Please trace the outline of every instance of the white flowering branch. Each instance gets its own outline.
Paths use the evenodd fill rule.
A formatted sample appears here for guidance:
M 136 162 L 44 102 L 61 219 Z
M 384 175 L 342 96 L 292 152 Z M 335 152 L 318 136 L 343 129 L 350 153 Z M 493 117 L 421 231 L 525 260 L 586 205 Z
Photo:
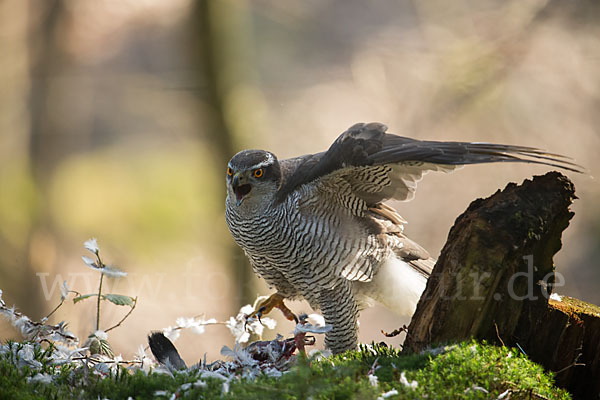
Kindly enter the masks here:
M 141 344 L 133 359 L 125 360 L 119 355 L 115 355 L 108 341 L 108 332 L 121 326 L 134 310 L 139 299 L 123 295 L 103 293 L 103 276 L 122 277 L 127 274 L 113 266 L 106 265 L 100 257 L 100 250 L 96 239 L 90 239 L 84 243 L 85 248 L 94 254 L 94 258 L 82 257 L 86 266 L 100 273 L 100 279 L 97 293 L 83 294 L 69 288 L 65 280 L 60 287 L 60 302 L 50 313 L 39 322 L 33 321 L 13 307 L 7 307 L 0 292 L 0 315 L 4 315 L 21 333 L 26 341 L 22 343 L 9 342 L 0 346 L 0 357 L 9 354 L 11 362 L 20 368 L 26 366 L 31 369 L 33 375 L 28 378 L 30 382 L 51 383 L 59 369 L 46 368 L 47 365 L 60 367 L 66 365 L 82 370 L 84 378 L 92 373 L 103 378 L 117 372 L 120 365 L 132 370 L 140 370 L 147 374 L 154 367 L 156 371 L 171 373 L 167 365 L 158 365 L 146 353 L 147 348 Z M 222 380 L 223 393 L 227 393 L 231 380 L 241 377 L 254 379 L 261 374 L 278 377 L 293 363 L 296 352 L 305 352 L 305 346 L 315 345 L 315 337 L 306 334 L 323 334 L 331 329 L 319 314 L 302 315 L 290 338 L 286 339 L 279 335 L 273 340 L 262 341 L 264 329 L 275 329 L 276 321 L 265 316 L 261 319 L 249 318 L 264 298 L 259 297 L 253 305 L 244 305 L 235 316 L 221 322 L 213 318 L 207 318 L 202 315 L 189 318 L 178 318 L 175 325 L 162 330 L 166 337 L 176 341 L 183 329 L 188 329 L 197 334 L 203 334 L 209 324 L 226 326 L 236 341 L 232 350 L 225 345 L 220 352 L 231 361 L 218 360 L 208 364 L 205 360 L 188 369 L 182 361 L 185 373 L 198 373 L 201 379 L 213 377 Z M 74 304 L 96 295 L 96 312 L 95 331 L 89 335 L 83 347 L 78 347 L 80 340 L 72 333 L 66 330 L 67 325 L 64 321 L 52 326 L 46 322 L 62 306 L 70 294 L 74 294 Z M 105 330 L 100 329 L 101 310 L 100 303 L 105 299 L 116 305 L 125 305 L 131 308 L 119 322 Z M 200 380 L 189 387 L 207 385 Z M 42 347 L 44 343 L 51 345 Z
M 46 324 L 46 317 L 41 321 L 32 321 L 29 317 L 18 311 L 13 307 L 7 307 L 2 297 L 2 290 L 0 290 L 0 314 L 6 317 L 11 323 L 22 335 L 25 339 L 38 342 L 46 341 L 53 342 L 58 342 L 68 344 L 74 344 L 78 343 L 78 338 L 72 333 L 66 330 L 67 323 L 61 322 L 55 325 Z
M 100 309 L 102 300 L 108 300 L 118 305 L 127 305 L 131 306 L 131 311 L 124 317 L 126 318 L 129 316 L 135 307 L 137 300 L 127 296 L 113 295 L 102 295 L 102 290 L 104 275 L 112 276 L 116 278 L 126 276 L 126 273 L 113 266 L 109 266 L 104 263 L 103 262 L 100 256 L 100 249 L 97 242 L 97 239 L 93 238 L 88 240 L 84 243 L 84 247 L 89 251 L 95 255 L 96 260 L 83 256 L 82 258 L 85 264 L 92 269 L 100 272 L 99 286 L 97 294 L 91 294 L 77 297 L 73 302 L 76 302 L 92 296 L 97 296 L 96 311 L 96 320 L 95 329 L 97 332 L 100 328 Z M 117 324 L 118 327 L 124 320 L 124 319 Z

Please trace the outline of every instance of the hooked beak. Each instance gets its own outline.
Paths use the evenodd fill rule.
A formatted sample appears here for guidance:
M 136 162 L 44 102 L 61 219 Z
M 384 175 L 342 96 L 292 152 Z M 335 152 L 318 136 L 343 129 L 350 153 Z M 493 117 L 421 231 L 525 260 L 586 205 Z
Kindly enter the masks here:
M 243 201 L 251 190 L 252 186 L 246 182 L 246 178 L 241 173 L 237 173 L 233 176 L 231 185 L 236 197 L 236 206 L 240 206 Z

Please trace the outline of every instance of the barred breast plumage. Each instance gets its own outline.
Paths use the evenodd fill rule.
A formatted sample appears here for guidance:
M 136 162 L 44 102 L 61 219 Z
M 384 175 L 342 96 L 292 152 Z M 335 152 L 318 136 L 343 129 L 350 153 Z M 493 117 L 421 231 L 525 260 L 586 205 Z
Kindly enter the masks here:
M 412 315 L 433 265 L 433 260 L 425 250 L 403 234 L 403 218 L 383 203 L 387 199 L 410 200 L 414 195 L 416 183 L 428 171 L 450 171 L 464 164 L 517 161 L 544 164 L 578 172 L 580 167 L 559 155 L 528 147 L 480 143 L 420 141 L 384 133 L 387 128 L 380 123 L 355 125 L 342 134 L 326 152 L 279 161 L 274 154 L 261 150 L 245 150 L 235 155 L 227 166 L 227 182 L 226 221 L 234 239 L 247 254 L 254 270 L 285 298 L 305 298 L 313 308 L 321 310 L 325 320 L 334 327 L 326 336 L 326 345 L 336 353 L 357 346 L 357 314 L 368 298 L 374 299 L 403 315 Z

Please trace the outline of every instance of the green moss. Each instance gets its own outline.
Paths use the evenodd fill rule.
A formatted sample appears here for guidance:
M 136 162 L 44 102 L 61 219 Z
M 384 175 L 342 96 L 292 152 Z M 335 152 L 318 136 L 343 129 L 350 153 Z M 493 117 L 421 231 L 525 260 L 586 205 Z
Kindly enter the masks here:
M 530 398 L 536 395 L 550 399 L 565 399 L 570 398 L 566 392 L 553 386 L 552 376 L 517 351 L 473 342 L 466 342 L 452 347 L 441 355 L 424 354 L 414 355 L 401 355 L 398 350 L 376 346 L 366 346 L 357 351 L 349 352 L 318 361 L 300 357 L 296 366 L 278 378 L 262 376 L 253 381 L 239 379 L 232 381 L 226 398 L 265 399 L 355 399 L 375 399 L 383 393 L 395 389 L 400 394 L 391 398 L 481 399 L 496 398 L 507 389 L 511 391 L 511 399 Z M 122 369 L 119 374 L 102 379 L 98 375 L 80 373 L 68 368 L 59 374 L 54 384 L 29 384 L 27 378 L 36 373 L 27 368 L 17 369 L 6 354 L 0 358 L 0 397 L 23 399 L 62 398 L 75 398 L 94 399 L 108 397 L 112 399 L 144 399 L 155 398 L 157 391 L 166 391 L 165 398 L 178 391 L 179 398 L 214 398 L 222 395 L 223 382 L 217 379 L 202 379 L 206 386 L 187 385 L 182 391 L 182 385 L 200 381 L 196 373 L 178 373 L 173 376 L 154 373 L 147 375 L 140 372 L 132 374 Z M 369 381 L 368 374 L 374 365 L 378 383 L 376 387 Z M 416 387 L 408 387 L 400 381 L 403 374 L 408 382 L 416 381 Z M 38 354 L 38 358 L 43 359 L 43 354 Z
M 591 316 L 600 317 L 600 306 L 585 302 L 578 299 L 566 296 L 561 296 L 561 301 L 550 299 L 549 304 L 553 307 L 562 311 L 570 315 L 589 315 Z

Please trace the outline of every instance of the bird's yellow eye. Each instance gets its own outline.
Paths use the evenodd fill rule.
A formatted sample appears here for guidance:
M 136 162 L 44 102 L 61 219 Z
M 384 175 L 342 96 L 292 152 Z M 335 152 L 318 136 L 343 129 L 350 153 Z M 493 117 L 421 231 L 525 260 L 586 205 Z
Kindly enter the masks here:
M 228 167 L 227 170 L 227 174 L 228 176 L 232 176 L 233 174 L 233 173 L 232 169 Z
M 264 173 L 263 169 L 260 168 L 255 170 L 254 171 L 253 173 L 256 178 L 261 178 L 264 174 Z

